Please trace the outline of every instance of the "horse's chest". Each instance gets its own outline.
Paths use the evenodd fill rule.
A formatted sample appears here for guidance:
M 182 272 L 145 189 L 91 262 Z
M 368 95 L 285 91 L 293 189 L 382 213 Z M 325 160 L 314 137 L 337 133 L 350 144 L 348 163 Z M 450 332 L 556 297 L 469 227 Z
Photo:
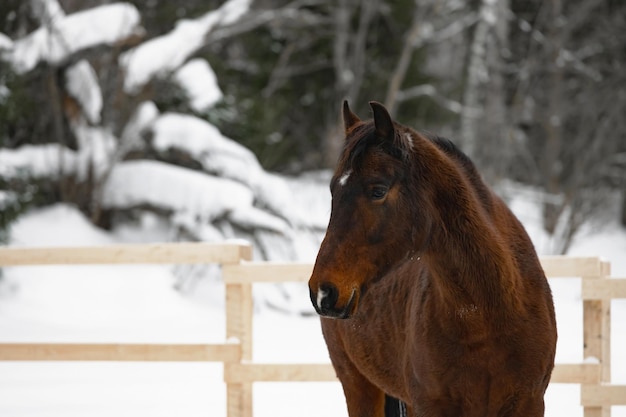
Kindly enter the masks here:
M 487 362 L 497 362 L 496 358 L 489 356 L 489 347 L 483 343 L 486 330 L 482 328 L 482 311 L 474 304 L 460 304 L 447 311 L 431 307 L 436 305 L 430 293 L 423 294 L 419 288 L 404 289 L 390 288 L 387 292 L 383 286 L 375 293 L 378 298 L 364 296 L 361 313 L 346 321 L 332 321 L 332 325 L 342 343 L 338 348 L 360 372 L 375 384 L 392 392 L 405 388 L 405 381 L 418 379 L 424 381 L 434 378 L 440 383 L 442 374 L 446 374 L 451 382 L 464 380 L 466 376 L 472 378 L 473 369 L 485 369 Z
M 332 359 L 335 363 L 337 357 L 345 357 L 368 379 L 388 392 L 400 397 L 406 396 L 404 381 L 410 378 L 412 343 L 412 331 L 407 328 L 415 325 L 406 319 L 411 307 L 411 299 L 414 295 L 394 289 L 392 298 L 391 290 L 387 291 L 382 287 L 364 297 L 361 307 L 361 312 L 348 320 L 342 321 L 333 320 L 324 324 L 328 327 L 324 333 L 334 333 L 340 342 L 334 348 L 329 343 L 329 349 L 333 357 L 333 349 L 342 351 Z
M 351 364 L 355 366 L 359 372 L 370 381 L 395 397 L 402 398 L 406 396 L 404 381 L 407 380 L 410 361 L 406 347 L 406 339 L 393 327 L 379 322 L 371 321 L 366 323 L 356 320 L 351 323 L 347 323 L 341 334 L 343 342 L 341 348 Z

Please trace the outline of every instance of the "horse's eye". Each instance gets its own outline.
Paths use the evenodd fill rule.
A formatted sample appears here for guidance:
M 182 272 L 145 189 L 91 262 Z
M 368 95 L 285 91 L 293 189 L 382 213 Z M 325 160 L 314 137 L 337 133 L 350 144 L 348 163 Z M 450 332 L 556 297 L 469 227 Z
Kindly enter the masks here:
M 370 190 L 370 198 L 375 201 L 384 199 L 389 189 L 385 186 L 375 185 L 377 186 L 373 186 Z

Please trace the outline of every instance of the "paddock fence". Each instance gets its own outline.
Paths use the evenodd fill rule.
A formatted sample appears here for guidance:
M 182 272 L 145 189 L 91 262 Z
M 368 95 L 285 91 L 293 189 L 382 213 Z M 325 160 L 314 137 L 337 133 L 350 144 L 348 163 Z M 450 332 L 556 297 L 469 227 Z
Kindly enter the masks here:
M 330 364 L 266 364 L 253 362 L 253 304 L 252 287 L 255 283 L 306 282 L 312 270 L 312 263 L 253 262 L 251 246 L 238 243 L 212 244 L 206 243 L 169 243 L 80 247 L 30 248 L 9 247 L 0 248 L 0 266 L 114 264 L 221 264 L 225 292 L 226 342 L 219 344 L 133 344 L 111 343 L 106 344 L 50 343 L 0 343 L 0 361 L 202 361 L 223 362 L 225 386 L 227 417 L 253 417 L 253 383 L 258 382 L 337 381 L 334 370 Z M 626 298 L 626 278 L 611 278 L 610 264 L 596 257 L 574 257 L 557 256 L 540 258 L 546 274 L 549 278 L 580 278 L 583 307 L 583 362 L 556 365 L 550 383 L 580 384 L 581 400 L 585 417 L 610 417 L 611 406 L 626 405 L 626 385 L 611 384 L 611 299 Z

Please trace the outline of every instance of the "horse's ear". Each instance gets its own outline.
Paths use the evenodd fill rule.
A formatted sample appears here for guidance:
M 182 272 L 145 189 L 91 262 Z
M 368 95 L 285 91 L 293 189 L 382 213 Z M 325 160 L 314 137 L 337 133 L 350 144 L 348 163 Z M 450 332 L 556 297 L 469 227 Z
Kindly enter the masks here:
M 390 139 L 394 137 L 394 127 L 392 119 L 389 113 L 385 107 L 381 104 L 372 100 L 369 104 L 373 112 L 374 119 L 374 123 L 376 134 L 381 138 L 386 139 Z
M 344 99 L 343 104 L 343 116 L 344 126 L 346 134 L 356 123 L 360 122 L 360 118 L 355 114 L 353 113 L 349 107 L 348 101 Z

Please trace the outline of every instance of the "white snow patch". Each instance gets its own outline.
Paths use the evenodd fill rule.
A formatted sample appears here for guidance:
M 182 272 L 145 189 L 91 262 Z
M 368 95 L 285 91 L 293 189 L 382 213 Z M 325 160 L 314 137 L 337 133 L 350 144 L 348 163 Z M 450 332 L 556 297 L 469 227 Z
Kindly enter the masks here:
M 295 178 L 283 177 L 288 189 L 287 195 L 291 195 L 291 206 L 293 211 L 290 214 L 289 218 L 292 223 L 301 227 L 298 233 L 303 234 L 305 229 L 319 230 L 322 237 L 329 221 L 331 202 L 331 196 L 328 185 L 333 172 L 325 171 L 319 173 L 313 173 Z M 312 259 L 314 261 L 321 239 L 312 253 Z M 317 176 L 315 179 L 311 176 Z
M 175 113 L 166 113 L 157 119 L 153 126 L 153 146 L 157 149 L 165 151 L 171 148 L 176 148 L 186 151 L 202 164 L 205 170 L 249 185 L 261 169 L 256 157 L 251 151 L 234 141 L 225 137 L 211 124 L 194 116 Z
M 103 44 L 111 45 L 132 35 L 139 30 L 140 15 L 137 9 L 129 3 L 116 3 L 96 7 L 61 17 L 62 11 L 57 11 L 57 18 L 47 20 L 46 24 L 23 38 L 14 41 L 13 49 L 3 57 L 13 63 L 16 71 L 24 73 L 31 70 L 41 61 L 56 63 L 61 62 L 74 53 L 81 50 Z
M 217 82 L 217 78 L 214 72 L 206 60 L 200 58 L 191 60 L 184 65 L 174 74 L 174 78 L 179 85 L 184 89 L 189 97 L 192 109 L 198 112 L 204 112 L 220 100 L 223 96 Z
M 64 204 L 57 204 L 41 209 L 34 210 L 23 216 L 13 223 L 11 245 L 19 246 L 59 247 L 66 246 L 89 245 L 101 245 L 113 243 L 113 240 L 109 234 L 93 226 L 86 217 L 75 208 Z
M 85 60 L 81 60 L 67 69 L 66 74 L 66 81 L 67 91 L 79 102 L 84 113 L 87 119 L 90 123 L 96 124 L 100 123 L 103 103 L 102 94 L 96 73 L 92 66 Z
M 33 14 L 37 16 L 40 21 L 49 23 L 54 22 L 65 17 L 65 13 L 58 0 L 33 0 L 32 3 Z
M 204 173 L 156 161 L 143 161 L 137 160 L 119 163 L 114 168 L 104 188 L 103 197 L 103 206 L 108 207 L 129 207 L 146 204 L 167 208 L 184 213 L 188 213 L 196 219 L 202 219 L 206 222 L 225 215 L 242 207 L 251 207 L 253 202 L 253 196 L 250 189 L 237 182 L 208 175 Z
M 117 148 L 117 140 L 108 128 L 88 126 L 86 123 L 82 122 L 74 127 L 74 131 L 78 140 L 79 147 L 77 173 L 81 179 L 86 179 L 91 172 L 98 178 L 109 170 L 113 162 L 113 158 Z
M 159 111 L 154 102 L 150 101 L 146 101 L 139 104 L 133 115 L 125 127 L 122 133 L 120 146 L 126 152 L 132 149 L 142 149 L 145 145 L 141 139 L 143 134 L 148 131 L 159 116 Z
M 245 229 L 253 230 L 258 229 L 264 229 L 283 234 L 287 234 L 290 228 L 288 224 L 283 220 L 262 210 L 252 206 L 248 207 L 243 207 L 232 211 L 229 216 L 229 220 Z
M 43 145 L 26 145 L 16 149 L 0 148 L 0 176 L 7 178 L 15 177 L 19 175 L 22 170 L 30 173 L 35 177 L 51 177 L 56 178 L 62 173 L 71 173 L 75 172 L 78 159 L 77 153 L 59 144 L 47 144 Z
M 186 212 L 176 212 L 171 216 L 170 220 L 175 228 L 177 228 L 188 231 L 192 231 L 194 237 L 201 241 L 208 242 L 220 242 L 224 241 L 225 237 L 223 232 L 211 223 L 205 223 L 199 220 L 193 212 L 184 211 Z
M 248 11 L 251 0 L 229 0 L 218 9 L 209 12 L 197 19 L 180 20 L 172 31 L 166 34 L 147 41 L 123 54 L 120 58 L 121 65 L 126 71 L 126 76 L 124 84 L 124 90 L 129 93 L 136 93 L 155 76 L 169 73 L 179 67 L 196 51 L 202 46 L 206 35 L 215 27 L 221 24 L 226 25 L 234 22 Z
M 0 33 L 0 53 L 4 50 L 9 50 L 13 48 L 13 41 L 6 35 L 2 33 Z
M 60 144 L 26 145 L 16 149 L 10 149 L 4 148 L 0 149 L 0 175 L 9 178 L 19 176 L 22 172 L 26 172 L 35 177 L 50 177 L 54 178 L 64 175 L 76 174 L 81 179 L 85 179 L 91 172 L 98 176 L 109 168 L 112 156 L 115 149 L 116 139 L 108 129 L 88 126 L 83 123 L 75 126 L 75 131 L 79 144 L 79 151 L 74 151 Z
M 287 219 L 289 219 L 295 223 L 300 223 L 296 220 L 298 217 L 298 209 L 295 204 L 294 197 L 289 187 L 285 178 L 281 176 L 260 169 L 255 175 L 251 177 L 251 186 L 255 195 L 258 204 L 263 206 Z M 308 225 L 308 222 L 303 223 Z

